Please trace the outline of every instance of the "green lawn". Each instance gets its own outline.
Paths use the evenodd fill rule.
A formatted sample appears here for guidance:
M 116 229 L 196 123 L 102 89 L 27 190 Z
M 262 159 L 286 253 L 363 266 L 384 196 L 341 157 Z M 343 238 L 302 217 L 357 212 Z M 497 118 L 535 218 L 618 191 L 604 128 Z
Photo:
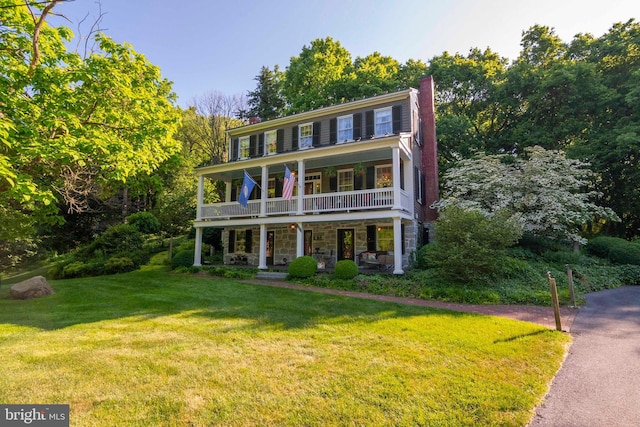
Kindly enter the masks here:
M 531 324 L 505 319 L 240 283 L 230 279 L 174 275 L 161 271 L 140 271 L 127 274 L 52 282 L 56 295 L 29 301 L 8 300 L 8 286 L 0 287 L 0 403 L 70 403 L 72 426 L 143 426 L 220 425 L 239 426 L 452 425 L 526 425 L 560 365 L 570 336 Z

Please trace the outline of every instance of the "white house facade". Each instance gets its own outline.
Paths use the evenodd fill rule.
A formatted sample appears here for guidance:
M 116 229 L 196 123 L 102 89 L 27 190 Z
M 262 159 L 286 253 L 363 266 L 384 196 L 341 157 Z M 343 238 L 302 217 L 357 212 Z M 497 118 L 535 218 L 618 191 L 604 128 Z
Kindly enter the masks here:
M 198 168 L 198 207 L 194 224 L 196 231 L 196 251 L 194 265 L 201 265 L 202 234 L 205 227 L 222 228 L 225 264 L 248 264 L 265 270 L 277 266 L 285 266 L 296 257 L 308 255 L 317 259 L 319 268 L 327 268 L 344 259 L 352 259 L 361 266 L 383 269 L 402 275 L 409 262 L 411 252 L 429 241 L 429 232 L 438 213 L 429 206 L 438 198 L 436 136 L 432 77 L 424 77 L 419 87 L 344 103 L 228 130 L 229 150 L 227 163 Z M 226 189 L 224 202 L 209 203 L 205 198 L 205 180 L 223 181 Z M 249 193 L 245 176 L 249 176 L 256 184 Z

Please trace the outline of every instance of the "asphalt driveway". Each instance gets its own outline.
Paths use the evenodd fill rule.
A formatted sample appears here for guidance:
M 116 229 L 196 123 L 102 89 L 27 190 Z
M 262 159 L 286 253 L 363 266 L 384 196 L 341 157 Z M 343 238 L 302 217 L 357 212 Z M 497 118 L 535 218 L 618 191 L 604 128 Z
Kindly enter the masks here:
M 607 290 L 586 295 L 587 303 L 576 315 L 570 331 L 574 338 L 565 362 L 553 382 L 545 401 L 537 410 L 530 427 L 551 426 L 555 427 L 640 426 L 640 286 Z

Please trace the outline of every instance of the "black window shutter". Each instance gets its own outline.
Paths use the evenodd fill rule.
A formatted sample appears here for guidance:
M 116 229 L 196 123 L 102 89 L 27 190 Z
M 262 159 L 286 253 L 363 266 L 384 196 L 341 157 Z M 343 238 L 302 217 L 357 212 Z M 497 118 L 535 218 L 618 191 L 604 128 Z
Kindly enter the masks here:
M 298 126 L 294 126 L 293 128 L 292 126 L 292 150 L 297 150 L 298 148 Z
M 257 135 L 251 135 L 249 138 L 250 143 L 249 144 L 249 157 L 255 157 L 257 152 Z
M 257 185 L 255 185 L 252 191 L 251 199 L 261 199 L 262 194 L 261 187 L 262 189 L 261 179 L 255 179 Z
M 420 175 L 418 167 L 414 167 L 414 193 L 418 202 L 422 203 L 422 200 L 420 192 Z
M 228 245 L 228 253 L 234 253 L 235 251 L 235 230 L 229 230 L 228 235 L 228 240 L 229 238 Z
M 375 133 L 374 120 L 374 111 L 370 110 L 365 112 L 365 138 L 371 138 L 373 137 Z
M 252 245 L 252 231 L 253 230 L 249 229 L 245 231 L 245 253 L 251 253 Z
M 230 153 L 229 157 L 230 161 L 234 161 L 237 160 L 238 155 L 239 139 L 237 138 L 233 138 L 231 142 Z
M 265 151 L 264 149 L 265 141 L 265 137 L 264 133 L 260 133 L 262 134 L 259 134 L 257 151 L 256 155 L 259 156 L 263 156 Z
M 401 224 L 401 240 L 402 254 L 405 254 L 405 225 L 403 224 Z
M 333 177 L 329 177 L 329 182 L 330 192 L 337 192 L 337 176 L 331 176 Z
M 362 137 L 362 114 L 358 113 L 353 115 L 353 139 L 357 141 L 358 140 Z
M 313 127 L 312 132 L 313 130 L 312 142 L 312 146 L 315 147 L 319 147 L 320 145 L 320 137 L 321 123 L 319 122 L 315 122 L 317 123 L 313 123 Z
M 392 123 L 393 133 L 396 134 L 400 132 L 401 131 L 402 123 L 402 107 L 401 105 L 397 105 L 392 107 Z
M 371 166 L 367 168 L 366 173 L 366 189 L 373 189 L 376 187 L 375 182 L 375 166 Z
M 282 197 L 283 189 L 283 178 L 276 178 L 275 183 L 275 197 Z
M 237 186 L 235 181 L 232 181 L 231 184 L 231 201 L 237 201 Z
M 366 227 L 367 233 L 367 251 L 376 251 L 376 226 L 374 225 L 370 225 Z
M 277 130 L 276 141 L 276 152 L 280 153 L 284 151 L 284 129 L 279 129 Z
M 404 182 L 404 163 L 401 159 L 400 162 L 400 188 L 404 190 L 405 189 Z
M 361 174 L 355 174 L 354 177 L 354 190 L 362 190 L 366 188 L 364 186 L 365 182 L 365 178 L 366 177 Z
M 337 119 L 335 118 L 331 119 L 329 123 L 330 127 L 329 136 L 329 143 L 332 145 L 336 143 L 337 141 Z

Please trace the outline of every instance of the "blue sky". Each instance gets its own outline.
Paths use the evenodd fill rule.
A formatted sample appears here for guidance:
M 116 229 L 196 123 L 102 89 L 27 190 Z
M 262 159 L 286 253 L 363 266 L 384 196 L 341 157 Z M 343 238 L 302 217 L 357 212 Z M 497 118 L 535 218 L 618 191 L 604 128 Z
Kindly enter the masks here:
M 185 107 L 194 99 L 214 90 L 229 95 L 245 93 L 256 88 L 255 77 L 263 66 L 286 68 L 292 56 L 296 56 L 315 39 L 330 36 L 350 52 L 354 59 L 377 51 L 401 62 L 411 59 L 427 61 L 443 52 L 467 54 L 472 47 L 489 48 L 512 60 L 519 54 L 521 32 L 536 24 L 551 26 L 564 41 L 570 41 L 576 33 L 590 33 L 597 37 L 608 31 L 614 23 L 634 18 L 640 21 L 640 0 L 539 0 L 535 1 L 515 0 L 275 0 L 268 1 L 250 0 L 218 1 L 208 0 L 101 0 L 103 19 L 101 25 L 105 33 L 118 42 L 127 42 L 161 69 L 163 76 L 173 81 L 173 88 L 179 97 L 178 104 Z M 76 0 L 58 5 L 54 10 L 68 18 L 66 25 L 76 32 L 78 23 L 89 13 L 81 32 L 86 34 L 99 12 L 98 3 L 93 0 Z

